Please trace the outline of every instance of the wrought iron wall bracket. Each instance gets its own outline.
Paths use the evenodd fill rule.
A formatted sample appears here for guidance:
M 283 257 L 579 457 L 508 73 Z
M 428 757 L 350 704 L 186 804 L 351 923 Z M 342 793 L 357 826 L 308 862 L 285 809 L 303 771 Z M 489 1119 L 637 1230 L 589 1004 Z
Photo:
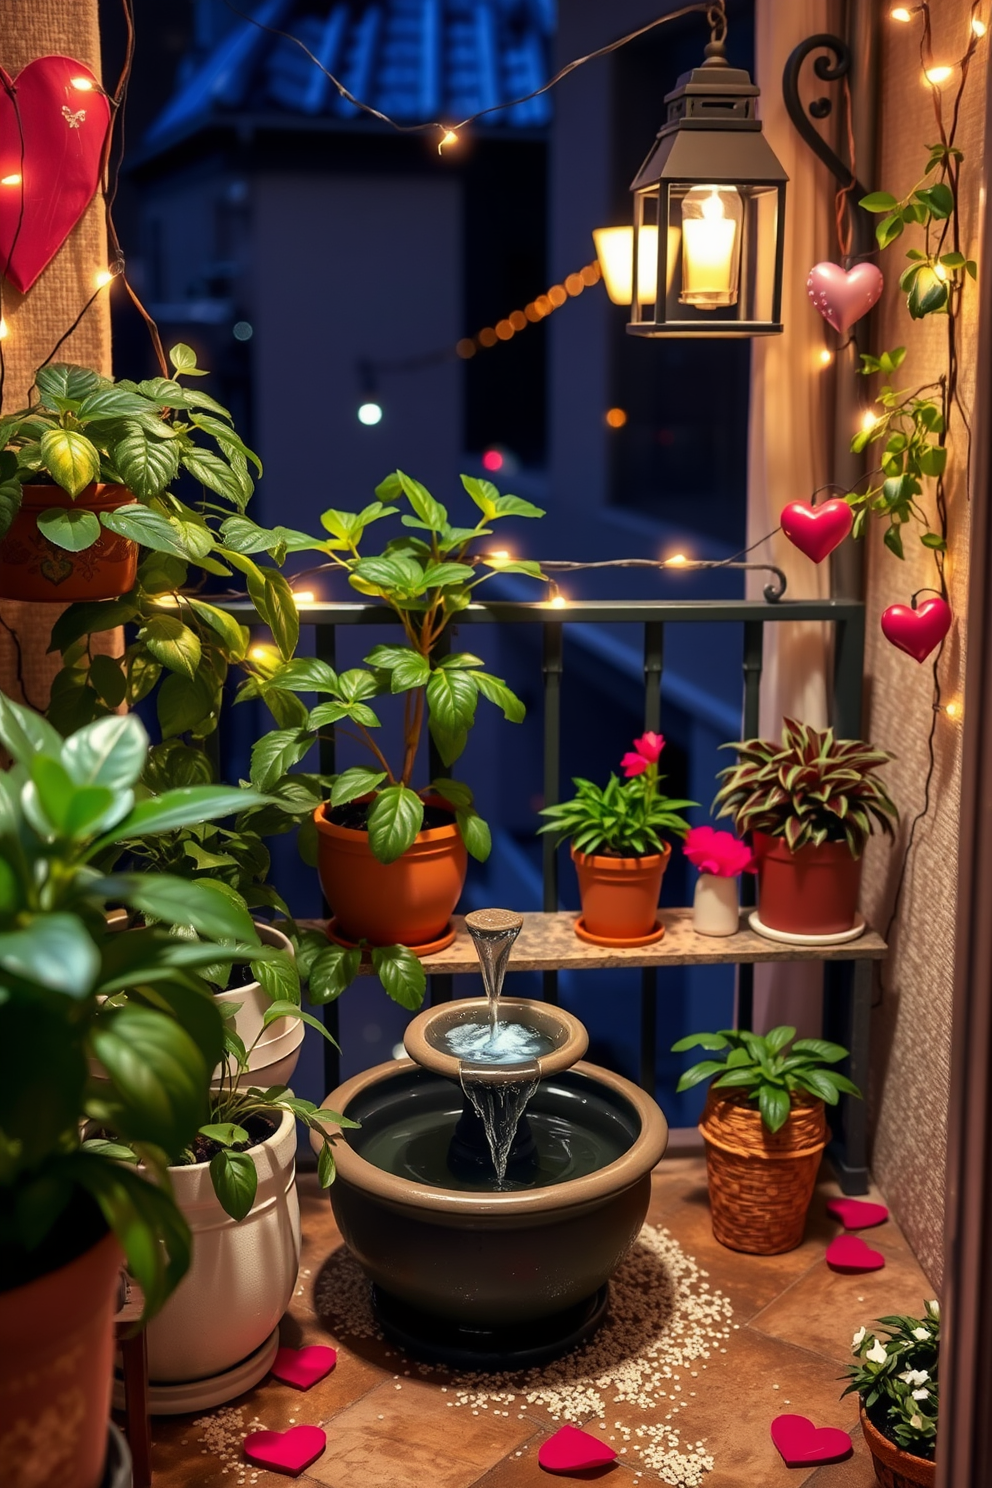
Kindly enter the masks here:
M 813 64 L 813 71 L 819 80 L 835 84 L 850 74 L 852 59 L 851 50 L 842 39 L 830 33 L 820 33 L 807 38 L 794 49 L 787 60 L 783 75 L 783 96 L 791 121 L 807 145 L 829 169 L 841 187 L 851 190 L 849 195 L 852 230 L 852 260 L 872 254 L 875 247 L 873 218 L 857 205 L 867 191 L 849 166 L 835 152 L 810 121 L 810 117 L 819 120 L 828 118 L 834 109 L 831 99 L 825 96 L 815 99 L 806 109 L 799 95 L 799 78 L 805 60 L 815 51 L 833 53 L 833 61 L 826 55 L 817 56 Z

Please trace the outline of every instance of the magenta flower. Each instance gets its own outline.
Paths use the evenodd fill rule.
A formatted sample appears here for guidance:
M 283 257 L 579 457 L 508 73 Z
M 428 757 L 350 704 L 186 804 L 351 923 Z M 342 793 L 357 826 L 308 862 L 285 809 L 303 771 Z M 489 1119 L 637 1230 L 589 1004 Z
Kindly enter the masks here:
M 664 736 L 647 730 L 643 735 L 634 741 L 633 750 L 623 756 L 621 763 L 625 776 L 631 778 L 642 774 L 652 765 L 656 764 L 665 745 Z
M 642 755 L 636 752 L 628 752 L 622 757 L 621 764 L 625 777 L 630 778 L 643 774 L 649 767 L 650 762 Z
M 686 837 L 683 850 L 687 858 L 703 872 L 722 877 L 733 877 L 743 872 L 756 872 L 756 867 L 750 848 L 730 832 L 717 830 L 708 825 L 691 828 Z

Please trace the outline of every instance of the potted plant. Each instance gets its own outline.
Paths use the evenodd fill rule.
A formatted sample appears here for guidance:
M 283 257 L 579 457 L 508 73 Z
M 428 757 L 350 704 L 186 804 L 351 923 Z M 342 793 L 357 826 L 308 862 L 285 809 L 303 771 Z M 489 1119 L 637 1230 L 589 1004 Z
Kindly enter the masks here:
M 785 719 L 780 746 L 769 740 L 754 739 L 724 746 L 738 751 L 738 763 L 720 772 L 722 783 L 714 803 L 719 817 L 731 817 L 739 834 L 750 833 L 759 876 L 759 911 L 752 921 L 754 929 L 771 931 L 779 937 L 848 936 L 858 931 L 857 910 L 863 851 L 876 823 L 890 837 L 898 812 L 875 771 L 894 757 L 861 741 L 836 739 L 832 728 L 821 731 L 792 719 Z
M 662 880 L 672 849 L 660 834 L 665 831 L 684 837 L 690 828 L 678 812 L 699 803 L 660 795 L 658 763 L 665 742 L 662 736 L 649 731 L 634 741 L 633 749 L 622 757 L 623 783 L 613 773 L 604 789 L 583 778 L 572 779 L 577 791 L 573 800 L 544 808 L 540 814 L 548 820 L 538 833 L 553 833 L 559 842 L 569 837 L 579 885 L 583 914 L 574 927 L 581 939 L 605 946 L 640 946 L 659 940 L 665 933 L 656 916 Z
M 855 1084 L 831 1067 L 848 1056 L 844 1047 L 819 1039 L 795 1039 L 796 1028 L 781 1026 L 762 1036 L 746 1031 L 729 1030 L 691 1035 L 671 1046 L 676 1053 L 699 1047 L 712 1052 L 726 1051 L 724 1058 L 704 1060 L 684 1072 L 677 1085 L 679 1094 L 705 1081 L 712 1081 L 699 1129 L 705 1140 L 713 1234 L 727 1248 L 753 1254 L 778 1254 L 800 1246 L 822 1154 L 829 1138 L 823 1103 L 835 1105 L 841 1093 L 861 1096 Z
M 756 872 L 752 853 L 746 844 L 731 833 L 716 830 L 706 824 L 689 829 L 682 849 L 687 859 L 700 870 L 694 891 L 693 910 L 693 927 L 697 933 L 714 936 L 727 936 L 737 933 L 739 926 L 739 901 L 737 880 L 741 872 Z
M 938 1431 L 940 1310 L 937 1300 L 925 1302 L 923 1318 L 896 1315 L 879 1319 L 873 1334 L 863 1326 L 853 1335 L 852 1351 L 857 1362 L 846 1370 L 850 1382 L 843 1394 L 857 1393 L 864 1437 L 872 1454 L 877 1480 L 888 1488 L 934 1488 L 936 1477 L 935 1457 Z
M 260 463 L 233 429 L 228 411 L 208 395 L 180 385 L 178 378 L 204 376 L 190 347 L 179 344 L 169 353 L 176 377 L 114 382 L 87 368 L 66 364 L 48 364 L 36 373 L 38 402 L 0 420 L 0 598 L 62 602 L 114 598 L 133 589 L 141 546 L 184 559 L 204 560 L 215 544 L 206 519 L 167 490 L 183 469 L 227 504 L 232 514 L 243 512 L 253 488 L 247 465 Z M 204 436 L 212 447 L 197 442 Z
M 121 840 L 228 813 L 243 801 L 261 801 L 257 793 L 200 787 L 135 801 L 148 738 L 135 716 L 103 719 L 64 740 L 44 719 L 0 695 L 0 744 L 14 763 L 0 778 L 0 1333 L 0 1462 L 17 1464 L 38 1488 L 97 1488 L 103 1473 L 121 1253 L 144 1291 L 146 1320 L 158 1311 L 189 1265 L 190 1233 L 172 1198 L 167 1172 L 209 1115 L 208 1080 L 224 1049 L 222 1018 L 199 971 L 212 962 L 263 957 L 249 918 L 213 887 L 158 874 L 103 874 L 94 864 L 100 853 Z M 123 935 L 109 928 L 106 911 L 113 904 L 160 914 L 185 933 L 150 924 Z M 126 1165 L 127 1143 L 143 1154 L 144 1174 Z M 87 1122 L 101 1129 L 101 1137 L 83 1138 Z M 90 1075 L 92 1063 L 101 1065 L 102 1079 Z

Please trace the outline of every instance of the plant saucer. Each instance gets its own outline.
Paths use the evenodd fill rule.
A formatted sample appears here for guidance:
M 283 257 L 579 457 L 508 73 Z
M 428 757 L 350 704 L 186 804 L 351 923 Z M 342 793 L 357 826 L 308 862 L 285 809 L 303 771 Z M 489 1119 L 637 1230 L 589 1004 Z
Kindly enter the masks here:
M 574 929 L 577 936 L 586 943 L 612 949 L 631 949 L 649 946 L 660 941 L 665 933 L 665 926 L 659 914 L 656 929 L 647 935 L 638 937 L 607 937 L 594 935 L 586 929 L 582 915 L 574 923 Z
M 430 942 L 406 947 L 416 956 L 422 958 L 435 954 L 447 948 L 455 941 L 456 929 L 452 921 L 441 936 Z M 325 933 L 330 941 L 347 949 L 359 949 L 358 943 L 345 938 L 336 930 L 336 920 L 333 916 L 325 924 Z M 362 947 L 363 953 L 367 954 L 369 947 Z
M 866 922 L 862 915 L 856 913 L 854 925 L 849 930 L 831 934 L 812 934 L 806 935 L 782 931 L 765 926 L 761 921 L 758 911 L 754 910 L 749 915 L 748 922 L 752 931 L 770 940 L 786 944 L 814 947 L 847 943 L 860 937 L 865 932 Z

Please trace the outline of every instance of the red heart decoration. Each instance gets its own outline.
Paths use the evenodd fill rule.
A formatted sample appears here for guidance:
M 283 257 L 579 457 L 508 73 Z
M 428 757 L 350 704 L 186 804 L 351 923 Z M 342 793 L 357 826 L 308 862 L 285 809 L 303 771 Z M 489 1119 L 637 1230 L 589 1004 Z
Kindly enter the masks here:
M 837 1428 L 817 1427 L 806 1417 L 785 1413 L 775 1418 L 771 1424 L 771 1438 L 788 1467 L 837 1462 L 851 1455 L 853 1449 L 850 1434 Z
M 0 68 L 5 86 L 15 89 L 17 109 L 5 89 L 0 89 L 0 270 L 6 264 L 6 277 L 22 294 L 30 289 L 71 232 L 98 190 L 102 155 L 110 120 L 110 105 L 91 70 L 72 58 L 52 54 L 32 61 L 13 79 Z M 91 89 L 75 87 L 74 79 L 92 83 Z M 23 164 L 18 116 L 24 138 Z
M 879 1225 L 887 1220 L 889 1213 L 887 1207 L 881 1204 L 850 1198 L 829 1199 L 826 1206 L 828 1213 L 839 1220 L 847 1230 L 867 1228 Z
M 881 616 L 881 628 L 887 640 L 919 663 L 923 662 L 945 637 L 951 625 L 952 615 L 950 607 L 942 597 L 933 597 L 920 604 L 915 610 L 906 605 L 896 604 L 888 607 Z
M 885 1265 L 885 1258 L 881 1253 L 872 1249 L 860 1237 L 844 1234 L 833 1239 L 827 1248 L 825 1256 L 826 1262 L 833 1270 L 847 1274 L 854 1274 L 882 1269 Z
M 828 323 L 842 335 L 870 310 L 880 298 L 884 285 L 883 275 L 876 265 L 863 261 L 847 271 L 833 262 L 822 262 L 811 268 L 807 282 L 807 291 L 814 306 Z
M 335 1367 L 337 1360 L 336 1350 L 328 1346 L 309 1346 L 298 1349 L 283 1347 L 279 1348 L 270 1371 L 274 1377 L 299 1389 L 306 1390 L 329 1374 Z
M 814 562 L 819 563 L 847 537 L 853 525 L 853 512 L 848 503 L 836 497 L 814 507 L 802 502 L 793 502 L 786 506 L 781 513 L 782 530 L 789 541 Z
M 297 1425 L 283 1432 L 262 1430 L 251 1433 L 243 1440 L 245 1459 L 262 1467 L 296 1477 L 324 1452 L 326 1445 L 326 1433 L 320 1428 L 309 1425 Z
M 540 1466 L 553 1473 L 573 1473 L 605 1465 L 616 1459 L 616 1452 L 604 1442 L 589 1434 L 567 1424 L 541 1445 L 537 1456 Z

